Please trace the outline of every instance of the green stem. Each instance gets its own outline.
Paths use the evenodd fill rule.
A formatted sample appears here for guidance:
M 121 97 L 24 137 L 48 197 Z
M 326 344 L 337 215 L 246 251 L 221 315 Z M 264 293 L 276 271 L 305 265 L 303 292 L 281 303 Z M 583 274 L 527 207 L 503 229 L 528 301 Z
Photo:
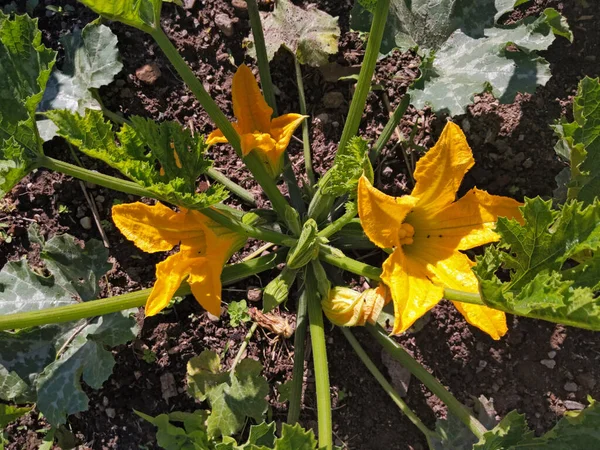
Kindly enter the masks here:
M 391 137 L 395 129 L 404 115 L 410 103 L 410 94 L 405 94 L 397 108 L 395 110 L 385 126 L 370 153 L 370 157 L 371 163 L 375 163 L 377 158 Z
M 420 419 L 410 408 L 404 401 L 393 387 L 375 365 L 361 346 L 348 327 L 340 327 L 342 332 L 352 347 L 363 363 L 379 383 L 384 390 L 413 424 L 425 435 L 428 440 L 431 438 L 439 438 L 435 432 L 426 427 L 424 423 Z
M 278 116 L 275 96 L 266 48 L 264 35 L 260 16 L 256 0 L 246 0 L 250 22 L 254 43 L 261 82 L 264 97 L 267 103 L 273 110 L 274 116 Z
M 239 136 L 228 119 L 204 88 L 202 84 L 195 75 L 173 45 L 162 29 L 158 28 L 152 31 L 151 35 L 160 47 L 183 80 L 198 100 L 212 120 L 235 150 L 238 156 L 242 158 L 241 144 Z M 271 201 L 273 207 L 295 235 L 300 233 L 300 225 L 299 220 L 295 220 L 288 210 L 292 209 L 267 172 L 263 164 L 253 151 L 243 159 L 255 179 Z
M 332 433 L 331 402 L 327 357 L 323 317 L 317 282 L 310 266 L 305 272 L 305 288 L 307 299 L 307 305 L 314 367 L 317 403 L 318 425 L 318 445 L 319 449 L 333 450 Z
M 342 229 L 346 225 L 356 216 L 357 212 L 357 207 L 355 203 L 348 203 L 346 212 L 340 217 L 318 233 L 319 237 L 327 238 L 333 235 Z
M 0 331 L 25 328 L 53 323 L 62 323 L 111 313 L 144 305 L 152 289 L 145 289 L 139 291 L 93 301 L 82 302 L 69 305 L 39 310 L 0 316 Z M 227 285 L 274 267 L 285 260 L 286 251 L 282 250 L 242 263 L 228 265 L 224 267 L 221 278 L 223 285 Z M 186 282 L 176 292 L 173 296 L 183 296 L 192 293 Z
M 319 256 L 322 261 L 347 271 L 366 277 L 373 281 L 381 281 L 381 269 L 356 260 L 343 255 L 342 252 L 330 246 L 321 244 Z M 444 297 L 448 300 L 485 306 L 485 304 L 478 293 L 474 293 L 445 288 L 444 291 Z M 514 313 L 515 312 L 507 311 L 506 312 Z
M 241 359 L 243 353 L 247 347 L 250 340 L 252 336 L 256 330 L 258 326 L 258 322 L 254 322 L 250 328 L 243 341 L 235 357 L 229 370 L 230 374 L 234 372 L 235 368 Z
M 97 184 L 110 189 L 142 197 L 157 198 L 157 195 L 134 182 L 117 178 L 97 172 L 46 156 L 42 156 L 39 160 L 39 165 L 55 171 L 60 172 L 91 183 Z
M 303 381 L 304 373 L 304 360 L 306 341 L 307 319 L 307 310 L 308 294 L 306 289 L 302 289 L 298 301 L 296 329 L 294 339 L 294 359 L 292 376 L 287 421 L 288 424 L 294 424 L 298 422 L 300 417 Z
M 305 118 L 302 124 L 303 148 L 303 152 L 308 183 L 309 187 L 313 187 L 316 182 L 315 174 L 313 170 L 310 143 L 308 124 L 308 119 Z M 300 63 L 298 61 L 295 54 L 293 56 L 295 65 L 296 79 L 298 90 L 300 113 L 303 115 L 307 115 L 307 111 L 304 86 L 303 81 Z
M 227 189 L 239 198 L 245 203 L 251 206 L 256 206 L 256 199 L 250 192 L 243 188 L 213 167 L 211 167 L 207 170 L 206 175 L 215 181 L 220 183 L 224 185 Z
M 382 40 L 389 8 L 390 0 L 378 0 L 376 4 L 368 39 L 367 47 L 356 87 L 349 110 L 338 148 L 344 149 L 347 145 L 351 137 L 357 134 L 360 123 L 365 106 L 367 97 L 371 87 L 371 81 L 375 68 Z
M 120 179 L 74 165 L 42 155 L 39 161 L 41 166 L 105 187 L 118 191 L 130 194 L 152 198 L 168 202 L 168 200 L 160 198 L 155 194 L 133 182 Z M 213 208 L 206 208 L 201 210 L 202 214 L 214 220 L 224 226 L 230 229 L 254 238 L 290 247 L 293 246 L 296 241 L 293 237 L 277 232 L 262 228 L 252 226 L 232 218 L 217 211 Z
M 449 411 L 468 427 L 471 432 L 480 440 L 484 433 L 488 431 L 476 418 L 471 411 L 456 399 L 446 388 L 403 348 L 387 335 L 387 334 L 381 327 L 367 324 L 367 329 L 385 349 L 389 354 L 397 360 L 428 388 L 432 393 L 445 403 Z

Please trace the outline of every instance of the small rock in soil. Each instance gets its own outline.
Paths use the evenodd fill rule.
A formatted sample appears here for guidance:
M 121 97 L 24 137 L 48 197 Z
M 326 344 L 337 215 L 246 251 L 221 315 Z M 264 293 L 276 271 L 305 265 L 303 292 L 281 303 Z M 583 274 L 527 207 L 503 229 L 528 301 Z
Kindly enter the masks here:
M 318 120 L 321 124 L 326 125 L 329 121 L 329 115 L 326 113 L 320 113 L 320 114 L 316 116 L 316 120 Z
M 553 369 L 556 365 L 556 361 L 549 359 L 544 359 L 540 361 L 540 363 L 550 369 Z
M 234 25 L 235 21 L 225 14 L 221 13 L 216 15 L 214 20 L 216 25 L 223 34 L 228 37 L 232 37 L 234 33 Z
M 232 0 L 232 5 L 236 10 L 241 11 L 246 11 L 247 9 L 247 5 L 245 0 Z
M 175 382 L 174 376 L 171 372 L 167 372 L 160 377 L 162 396 L 167 403 L 169 399 L 178 395 Z
M 184 0 L 183 3 L 183 5 L 184 9 L 188 9 L 188 10 L 193 8 L 195 4 L 196 0 Z
M 143 82 L 150 85 L 154 84 L 160 77 L 161 73 L 160 69 L 156 63 L 150 63 L 152 64 L 147 64 L 141 67 L 136 70 L 136 77 Z
M 549 352 L 548 351 L 548 356 L 550 359 L 554 359 L 557 353 L 557 352 L 553 350 Z
M 578 386 L 576 383 L 572 382 L 566 382 L 564 386 L 564 390 L 568 392 L 577 392 L 578 390 Z
M 206 314 L 209 320 L 213 322 L 218 322 L 220 321 L 220 317 L 212 314 L 211 313 L 207 311 Z
M 260 288 L 254 287 L 249 287 L 247 291 L 247 297 L 248 301 L 253 302 L 257 302 L 261 300 L 262 298 L 262 291 Z
M 331 91 L 326 93 L 323 98 L 323 104 L 325 108 L 332 109 L 336 109 L 340 107 L 344 102 L 344 95 L 340 92 Z
M 564 401 L 564 405 L 567 410 L 582 410 L 586 407 L 582 403 L 575 401 L 569 400 L 565 400 L 567 401 Z
M 90 230 L 92 227 L 92 220 L 91 218 L 86 216 L 80 219 L 80 223 L 83 228 L 87 230 Z
M 105 412 L 107 416 L 108 417 L 112 419 L 116 417 L 116 412 L 114 408 L 106 408 Z

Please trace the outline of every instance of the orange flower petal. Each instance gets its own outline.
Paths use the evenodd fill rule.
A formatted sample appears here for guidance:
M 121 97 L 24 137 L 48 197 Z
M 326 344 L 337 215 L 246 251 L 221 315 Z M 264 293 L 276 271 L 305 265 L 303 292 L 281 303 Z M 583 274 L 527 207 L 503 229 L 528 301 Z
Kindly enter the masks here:
M 401 248 L 397 248 L 383 264 L 383 270 L 382 279 L 389 288 L 391 293 L 394 305 L 395 319 L 392 334 L 398 334 L 407 330 L 418 318 L 422 316 L 442 299 L 443 293 L 443 288 L 433 284 L 428 278 L 425 268 L 421 263 L 406 256 Z
M 232 87 L 233 110 L 239 127 L 239 132 L 241 135 L 254 132 L 269 133 L 270 129 L 271 117 L 273 110 L 267 104 L 259 88 L 256 80 L 250 69 L 245 64 L 241 64 L 237 70 L 233 78 Z
M 439 245 L 460 250 L 465 250 L 496 241 L 500 238 L 494 231 L 498 216 L 522 219 L 519 209 L 520 203 L 513 199 L 506 197 L 493 195 L 473 187 L 463 198 L 447 206 L 426 220 L 413 216 L 409 219 L 415 230 L 415 244 L 423 246 Z
M 221 294 L 221 280 L 222 264 L 215 264 L 206 258 L 198 258 L 203 260 L 203 262 L 194 264 L 189 277 L 187 281 L 195 298 L 199 303 L 203 307 L 209 312 L 216 316 L 220 316 Z
M 438 141 L 417 163 L 414 175 L 416 183 L 411 195 L 420 199 L 419 206 L 421 213 L 430 214 L 437 211 L 453 202 L 465 174 L 474 164 L 472 152 L 462 131 L 456 124 L 448 121 Z
M 163 251 L 168 251 L 183 240 L 193 240 L 201 242 L 205 239 L 203 229 L 198 227 L 194 220 L 182 213 L 177 213 L 159 202 L 152 206 L 137 202 L 128 204 L 116 205 L 112 208 L 112 215 L 114 223 L 127 239 L 133 241 L 135 245 L 144 251 L 149 253 Z
M 411 196 L 405 196 L 396 198 L 387 195 L 374 188 L 366 177 L 362 176 L 359 180 L 358 189 L 358 209 L 363 229 L 371 241 L 382 248 L 390 248 L 400 246 L 400 239 L 399 235 L 402 223 L 407 215 L 419 200 Z
M 266 133 L 250 133 L 246 134 L 241 134 L 241 142 L 242 152 L 243 156 L 247 156 L 252 150 L 258 150 L 262 153 L 267 154 L 273 153 L 277 153 L 275 149 L 276 145 L 276 141 L 272 138 L 270 134 Z
M 220 129 L 217 129 L 212 132 L 209 135 L 206 140 L 206 144 L 208 145 L 212 145 L 220 143 L 226 143 L 229 141 L 224 136 Z
M 459 252 L 455 252 L 452 256 L 444 260 L 439 261 L 434 265 L 429 265 L 428 269 L 432 274 L 433 281 L 437 284 L 453 289 L 469 292 L 478 292 L 478 281 L 471 269 L 475 264 L 465 255 Z M 452 302 L 455 306 L 463 315 L 468 323 L 480 329 L 490 335 L 493 339 L 497 340 L 507 332 L 506 316 L 503 312 L 479 305 L 457 302 Z
M 146 316 L 153 316 L 168 306 L 175 293 L 189 273 L 194 261 L 181 252 L 170 256 L 160 263 L 156 265 L 156 275 L 157 279 L 150 295 L 147 300 L 145 310 Z
M 271 128 L 270 132 L 273 138 L 276 142 L 276 147 L 278 152 L 283 153 L 288 146 L 292 136 L 297 128 L 301 125 L 306 116 L 300 115 L 301 114 L 290 113 L 277 117 L 271 121 Z

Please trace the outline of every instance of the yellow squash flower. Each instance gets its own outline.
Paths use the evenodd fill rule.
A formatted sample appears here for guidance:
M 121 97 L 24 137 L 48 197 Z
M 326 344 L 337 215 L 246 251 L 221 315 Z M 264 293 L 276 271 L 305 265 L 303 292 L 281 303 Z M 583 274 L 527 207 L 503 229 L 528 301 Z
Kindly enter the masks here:
M 287 147 L 294 132 L 304 119 L 303 115 L 291 113 L 272 119 L 273 110 L 267 104 L 250 69 L 242 63 L 237 70 L 233 78 L 232 87 L 233 113 L 238 122 L 232 124 L 235 129 L 240 136 L 242 152 L 243 156 L 247 156 L 251 151 L 257 152 L 271 175 L 275 177 L 281 173 L 283 165 L 283 154 Z M 228 142 L 221 131 L 217 129 L 209 135 L 206 142 L 210 145 Z
M 151 206 L 138 202 L 129 204 L 117 205 L 111 209 L 114 223 L 124 236 L 142 250 L 149 253 L 169 251 L 179 244 L 179 251 L 156 265 L 156 282 L 147 301 L 145 311 L 147 316 L 155 315 L 167 306 L 182 282 L 186 279 L 196 300 L 208 311 L 216 316 L 220 315 L 221 293 L 221 273 L 224 265 L 231 256 L 245 241 L 246 237 L 230 231 L 198 212 L 184 209 L 177 213 L 161 203 Z
M 470 268 L 475 264 L 462 251 L 498 240 L 499 236 L 494 231 L 497 216 L 521 219 L 518 201 L 505 197 L 491 195 L 475 187 L 457 201 L 456 195 L 465 174 L 474 164 L 472 152 L 461 129 L 455 123 L 448 123 L 435 146 L 418 161 L 415 172 L 416 184 L 411 194 L 400 197 L 391 197 L 375 189 L 364 175 L 360 180 L 358 188 L 358 208 L 363 229 L 371 241 L 381 248 L 392 248 L 393 252 L 383 264 L 382 279 L 391 291 L 395 310 L 394 335 L 407 330 L 413 323 L 441 300 L 445 287 L 468 292 L 478 292 L 478 281 Z M 465 303 L 453 302 L 468 322 L 498 340 L 507 330 L 505 313 L 483 306 Z
M 348 327 L 355 326 L 364 326 L 367 322 L 375 324 L 383 308 L 391 299 L 388 287 L 381 283 L 377 288 L 370 288 L 361 293 L 350 288 L 337 286 L 330 289 L 328 297 L 322 300 L 322 308 L 327 318 L 335 325 Z

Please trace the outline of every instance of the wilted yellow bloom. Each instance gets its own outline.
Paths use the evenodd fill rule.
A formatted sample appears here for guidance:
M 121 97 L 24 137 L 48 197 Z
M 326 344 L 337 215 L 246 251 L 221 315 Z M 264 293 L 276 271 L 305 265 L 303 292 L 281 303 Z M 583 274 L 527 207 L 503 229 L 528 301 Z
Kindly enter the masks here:
M 232 90 L 233 109 L 237 122 L 232 124 L 235 129 L 240 136 L 243 157 L 253 151 L 257 152 L 263 161 L 271 176 L 275 177 L 281 173 L 283 165 L 283 154 L 287 147 L 294 132 L 304 119 L 303 115 L 291 113 L 272 119 L 273 110 L 266 102 L 251 71 L 246 65 L 241 64 L 233 77 Z M 217 129 L 209 135 L 206 142 L 210 145 L 228 142 L 222 132 Z
M 334 287 L 330 289 L 328 297 L 322 301 L 322 307 L 325 314 L 332 323 L 339 326 L 364 326 L 367 322 L 375 324 L 383 308 L 391 299 L 388 288 L 383 284 L 376 288 L 368 289 L 361 293 L 346 287 Z
M 162 262 L 156 265 L 156 282 L 147 301 L 145 311 L 147 316 L 155 315 L 167 306 L 182 282 L 186 279 L 196 300 L 208 311 L 216 316 L 220 315 L 221 292 L 221 273 L 224 265 L 231 256 L 245 241 L 246 237 L 226 229 L 197 211 L 183 209 L 178 213 L 159 203 L 151 206 L 138 202 L 129 204 L 117 205 L 112 208 L 112 214 L 115 224 L 124 236 L 145 252 L 155 252 L 168 251 L 179 244 L 179 252 L 168 257 Z
M 359 214 L 364 231 L 373 243 L 382 248 L 393 248 L 393 252 L 383 264 L 382 280 L 390 287 L 395 311 L 394 335 L 407 330 L 413 323 L 441 300 L 445 287 L 470 292 L 478 292 L 478 282 L 471 269 L 474 264 L 462 251 L 498 240 L 499 236 L 494 231 L 497 216 L 521 219 L 518 201 L 505 197 L 491 195 L 474 187 L 463 197 L 456 201 L 456 195 L 465 174 L 474 164 L 472 152 L 461 129 L 455 123 L 448 123 L 435 146 L 418 161 L 415 172 L 416 184 L 411 194 L 396 198 L 386 195 L 374 188 L 366 177 L 360 178 L 358 190 Z M 484 306 L 453 302 L 468 322 L 497 339 L 507 332 L 505 313 Z

